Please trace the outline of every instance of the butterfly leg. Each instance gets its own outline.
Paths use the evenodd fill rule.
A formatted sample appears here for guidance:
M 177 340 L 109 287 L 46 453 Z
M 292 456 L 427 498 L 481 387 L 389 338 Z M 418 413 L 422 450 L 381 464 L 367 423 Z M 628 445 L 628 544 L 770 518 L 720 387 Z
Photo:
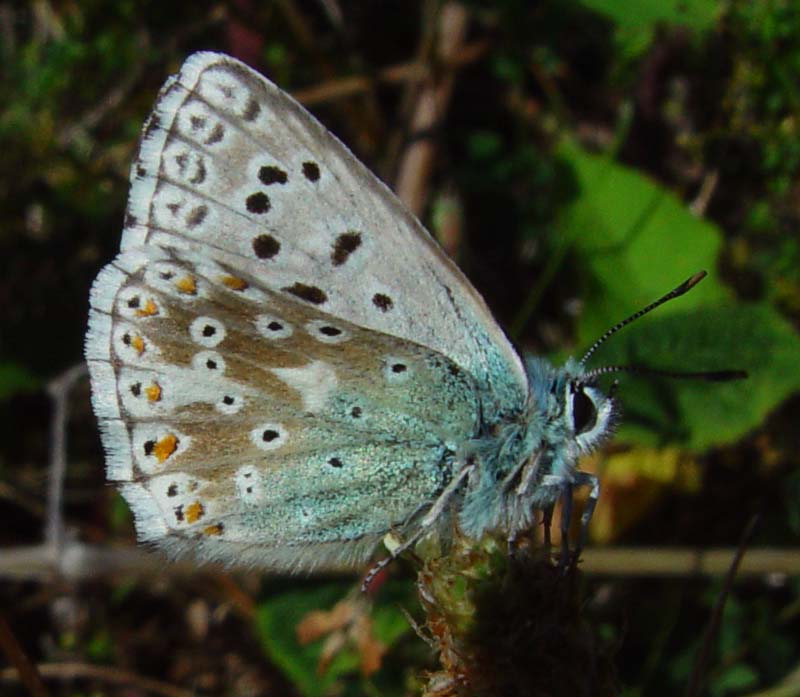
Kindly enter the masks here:
M 555 475 L 546 475 L 541 478 L 540 485 L 554 489 L 558 492 L 553 501 L 561 500 L 560 524 L 561 540 L 561 548 L 559 562 L 559 567 L 567 567 L 570 561 L 569 538 L 569 530 L 571 518 L 573 498 L 572 494 L 574 483 L 564 477 Z M 553 505 L 544 508 L 545 546 L 548 550 L 550 546 L 550 529 L 553 513 Z
M 419 523 L 416 531 L 406 540 L 395 549 L 391 551 L 389 556 L 382 559 L 375 563 L 369 570 L 362 581 L 361 590 L 365 592 L 371 584 L 377 574 L 401 554 L 416 544 L 419 540 L 436 521 L 445 509 L 450 500 L 465 479 L 477 468 L 473 461 L 461 469 L 445 488 Z
M 532 456 L 532 457 L 522 461 L 506 476 L 503 482 L 503 491 L 507 494 L 511 489 L 516 481 L 518 481 L 514 495 L 520 498 L 526 497 L 532 489 L 538 474 L 541 460 L 541 451 Z M 515 547 L 516 540 L 520 531 L 514 528 L 509 534 L 507 538 L 508 550 L 509 556 L 513 556 Z
M 560 497 L 562 506 L 560 518 L 561 549 L 559 562 L 559 566 L 565 570 L 569 567 L 571 559 L 569 544 L 569 531 L 572 513 L 573 495 L 573 483 L 564 481 L 561 486 L 561 495 Z
M 585 486 L 589 487 L 589 494 L 581 518 L 581 528 L 578 546 L 576 550 L 576 558 L 584 547 L 587 541 L 588 529 L 588 525 L 591 519 L 599 497 L 599 479 L 596 475 L 584 472 L 577 472 L 575 478 L 575 486 Z
M 546 557 L 549 558 L 552 544 L 551 539 L 551 527 L 554 507 L 551 505 L 544 508 L 542 521 L 543 529 L 543 544 Z
M 526 461 L 522 470 L 521 480 L 516 490 L 516 494 L 521 497 L 526 496 L 533 488 L 539 474 L 542 453 L 540 451 Z

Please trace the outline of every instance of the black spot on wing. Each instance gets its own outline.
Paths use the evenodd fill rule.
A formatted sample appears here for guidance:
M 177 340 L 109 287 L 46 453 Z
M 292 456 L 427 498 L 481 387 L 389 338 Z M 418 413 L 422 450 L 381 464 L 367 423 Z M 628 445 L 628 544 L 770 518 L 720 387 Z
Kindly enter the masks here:
M 212 128 L 211 132 L 205 142 L 206 145 L 211 145 L 221 141 L 224 136 L 224 127 L 218 123 Z
M 262 192 L 255 192 L 247 197 L 246 202 L 246 208 L 250 213 L 259 214 L 263 214 L 269 211 L 271 207 L 271 203 L 268 196 Z
M 200 205 L 191 210 L 186 219 L 187 226 L 191 228 L 201 224 L 208 214 L 208 207 L 205 205 Z
M 302 167 L 302 171 L 307 180 L 314 182 L 318 181 L 320 178 L 320 171 L 319 166 L 314 162 L 308 161 L 303 163 Z
M 267 234 L 262 234 L 252 239 L 252 247 L 257 257 L 261 259 L 270 259 L 277 255 L 281 247 L 280 242 L 271 235 Z
M 189 179 L 189 182 L 196 185 L 201 183 L 206 180 L 207 172 L 204 160 L 202 159 L 198 161 L 194 175 Z
M 388 295 L 381 293 L 377 293 L 373 296 L 372 301 L 375 306 L 383 312 L 387 312 L 393 307 L 393 303 L 392 299 Z
M 334 241 L 331 253 L 331 260 L 334 266 L 340 266 L 345 263 L 353 252 L 361 246 L 362 242 L 361 233 L 356 231 L 348 231 L 337 236 Z
M 251 121 L 255 120 L 258 116 L 261 110 L 261 106 L 254 98 L 250 98 L 246 107 L 241 117 L 246 121 Z
M 259 179 L 264 185 L 281 184 L 285 184 L 288 180 L 288 176 L 286 172 L 275 166 L 268 165 L 260 167 L 258 175 Z
M 315 286 L 310 286 L 296 281 L 292 286 L 284 287 L 283 290 L 301 299 L 314 304 L 323 304 L 327 299 L 327 294 L 321 289 Z

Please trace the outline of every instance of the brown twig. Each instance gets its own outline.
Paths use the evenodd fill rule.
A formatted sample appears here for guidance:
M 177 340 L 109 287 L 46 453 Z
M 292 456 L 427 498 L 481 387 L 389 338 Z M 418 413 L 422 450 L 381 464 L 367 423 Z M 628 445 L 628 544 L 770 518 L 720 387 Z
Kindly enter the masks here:
M 92 545 L 66 540 L 56 557 L 48 544 L 0 549 L 0 579 L 18 581 L 52 582 L 54 574 L 66 581 L 75 582 L 91 580 L 116 575 L 152 576 L 163 574 L 177 576 L 197 573 L 197 565 L 187 561 L 166 565 L 163 557 L 138 547 L 127 547 L 117 548 L 108 546 Z
M 248 621 L 253 621 L 256 611 L 256 604 L 252 597 L 243 589 L 231 575 L 222 573 L 214 576 L 214 581 L 218 588 L 222 593 L 227 601 L 231 604 L 238 614 Z
M 348 100 L 336 103 L 336 110 L 340 112 L 350 129 L 350 140 L 358 151 L 368 151 L 374 148 L 375 133 L 380 130 L 381 117 L 374 91 L 374 80 L 370 76 L 363 78 L 362 88 L 358 92 L 362 98 L 356 103 Z M 295 0 L 278 0 L 276 5 L 282 14 L 290 29 L 311 62 L 315 64 L 320 75 L 327 79 L 332 79 L 338 69 L 330 62 L 329 54 L 321 50 L 317 33 L 305 17 Z M 328 16 L 337 35 L 337 41 L 343 52 L 354 62 L 353 49 L 348 37 L 346 22 L 336 23 L 335 16 Z
M 160 681 L 143 677 L 137 674 L 112 667 L 75 662 L 41 664 L 37 666 L 39 673 L 43 678 L 69 681 L 78 679 L 89 680 L 97 680 L 116 685 L 125 685 L 134 687 L 142 691 L 166 697 L 196 697 L 196 691 L 182 689 Z M 9 682 L 15 682 L 22 679 L 15 668 L 0 669 L 0 681 Z
M 729 596 L 746 551 L 760 520 L 761 516 L 757 514 L 751 518 L 743 533 L 738 547 L 723 581 L 723 585 L 718 595 L 702 641 L 700 650 L 695 660 L 691 673 L 687 682 L 686 697 L 695 697 L 699 695 L 706 675 L 712 648 L 722 620 L 722 614 L 726 601 Z
M 174 577 L 195 574 L 204 570 L 215 571 L 220 567 L 206 565 L 200 566 L 189 560 L 166 564 L 161 554 L 148 552 L 140 547 L 114 547 L 66 541 L 62 550 L 58 568 L 47 545 L 25 546 L 0 549 L 0 579 L 6 580 L 43 582 L 50 581 L 55 570 L 65 580 L 75 582 L 91 580 L 111 576 L 151 576 L 155 574 Z M 619 548 L 603 547 L 584 549 L 580 563 L 581 571 L 588 576 L 683 578 L 695 576 L 720 577 L 727 573 L 737 552 L 730 548 L 706 549 L 678 548 Z M 740 561 L 738 577 L 800 576 L 800 548 L 761 548 L 749 550 L 747 556 Z M 351 575 L 353 571 L 345 568 L 329 568 L 325 572 Z
M 296 100 L 308 107 L 358 94 L 370 90 L 373 85 L 373 79 L 363 76 L 351 76 L 329 80 L 315 86 L 294 91 L 293 96 Z M 377 71 L 375 79 L 378 83 L 391 84 L 416 83 L 430 78 L 431 72 L 429 66 L 419 61 L 410 61 L 388 67 Z M 455 69 L 474 62 L 483 57 L 491 46 L 488 41 L 477 41 L 460 48 L 450 59 L 442 64 L 445 69 Z
M 24 686 L 30 697 L 48 697 L 49 693 L 37 670 L 36 666 L 32 663 L 12 632 L 4 617 L 0 614 L 0 649 L 8 661 L 14 668 L 8 669 L 15 671 L 19 680 Z
M 719 577 L 729 572 L 732 563 L 738 554 L 737 550 L 729 548 L 705 549 L 681 548 L 637 548 L 588 548 L 583 551 L 580 564 L 581 571 L 588 575 L 626 577 L 638 577 L 685 578 L 694 576 Z M 756 548 L 748 550 L 747 556 L 739 562 L 738 577 L 747 577 L 771 575 L 800 576 L 800 548 Z
M 0 5 L 0 59 L 2 59 L 4 65 L 11 65 L 17 48 L 17 38 L 14 29 L 16 25 L 16 15 L 13 3 L 3 1 Z
M 31 515 L 37 517 L 43 517 L 45 513 L 45 507 L 41 502 L 40 497 L 31 495 L 24 491 L 5 482 L 0 482 L 0 499 L 5 499 L 11 502 Z
M 719 174 L 718 170 L 712 170 L 703 177 L 700 190 L 694 200 L 689 204 L 689 208 L 694 215 L 701 218 L 705 213 L 714 194 L 715 194 L 719 180 Z
M 435 144 L 429 137 L 412 142 L 406 149 L 400 162 L 395 189 L 400 198 L 415 215 L 420 215 L 426 203 L 429 179 L 436 152 Z M 409 127 L 411 137 L 431 131 L 442 118 L 452 93 L 454 75 L 452 70 L 445 70 L 439 79 L 430 80 L 419 93 Z M 468 20 L 467 10 L 458 2 L 447 2 L 441 9 L 438 25 L 438 43 L 436 59 L 443 64 L 447 63 L 457 52 L 464 39 Z
M 68 419 L 69 393 L 77 381 L 85 378 L 88 372 L 86 364 L 80 363 L 68 369 L 48 384 L 48 392 L 53 402 L 54 411 L 51 423 L 50 444 L 50 456 L 47 507 L 44 535 L 46 543 L 56 558 L 62 545 L 64 536 L 62 513 L 63 489 L 66 466 L 67 439 L 66 430 Z

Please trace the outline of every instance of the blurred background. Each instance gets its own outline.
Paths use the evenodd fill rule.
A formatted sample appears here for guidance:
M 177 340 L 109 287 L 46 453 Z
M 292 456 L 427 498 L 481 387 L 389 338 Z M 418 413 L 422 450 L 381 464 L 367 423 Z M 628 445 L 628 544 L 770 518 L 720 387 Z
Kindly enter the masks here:
M 703 268 L 710 274 L 695 290 L 621 332 L 598 351 L 591 365 L 632 363 L 673 370 L 746 369 L 749 380 L 722 384 L 621 376 L 624 422 L 612 444 L 582 465 L 600 475 L 603 487 L 582 569 L 586 621 L 615 664 L 620 695 L 683 694 L 700 648 L 707 652 L 703 695 L 800 695 L 800 471 L 800 339 L 800 5 L 792 0 L 573 0 L 482 2 L 327 0 L 194 2 L 0 1 L 0 676 L 2 695 L 400 695 L 416 693 L 420 674 L 437 662 L 403 613 L 420 618 L 410 568 L 398 563 L 364 610 L 358 603 L 329 612 L 353 585 L 352 577 L 273 578 L 172 564 L 136 548 L 128 508 L 104 482 L 103 459 L 81 361 L 90 283 L 118 249 L 131 162 L 143 122 L 162 83 L 193 50 L 211 49 L 239 57 L 294 95 L 406 201 L 476 285 L 521 351 L 562 359 L 582 351 L 606 328 Z M 722 580 L 737 549 L 743 557 L 735 580 Z M 719 626 L 712 640 L 703 639 L 712 616 Z M 728 593 L 724 609 L 714 609 L 724 586 Z M 38 665 L 41 684 L 25 666 Z

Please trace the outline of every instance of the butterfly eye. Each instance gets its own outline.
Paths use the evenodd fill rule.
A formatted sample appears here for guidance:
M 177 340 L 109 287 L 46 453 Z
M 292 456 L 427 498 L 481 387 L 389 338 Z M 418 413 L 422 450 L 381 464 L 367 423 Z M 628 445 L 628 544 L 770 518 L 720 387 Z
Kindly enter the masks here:
M 584 433 L 593 429 L 596 424 L 598 415 L 596 407 L 592 399 L 585 394 L 583 390 L 579 388 L 572 396 L 572 412 L 573 430 L 576 435 Z

